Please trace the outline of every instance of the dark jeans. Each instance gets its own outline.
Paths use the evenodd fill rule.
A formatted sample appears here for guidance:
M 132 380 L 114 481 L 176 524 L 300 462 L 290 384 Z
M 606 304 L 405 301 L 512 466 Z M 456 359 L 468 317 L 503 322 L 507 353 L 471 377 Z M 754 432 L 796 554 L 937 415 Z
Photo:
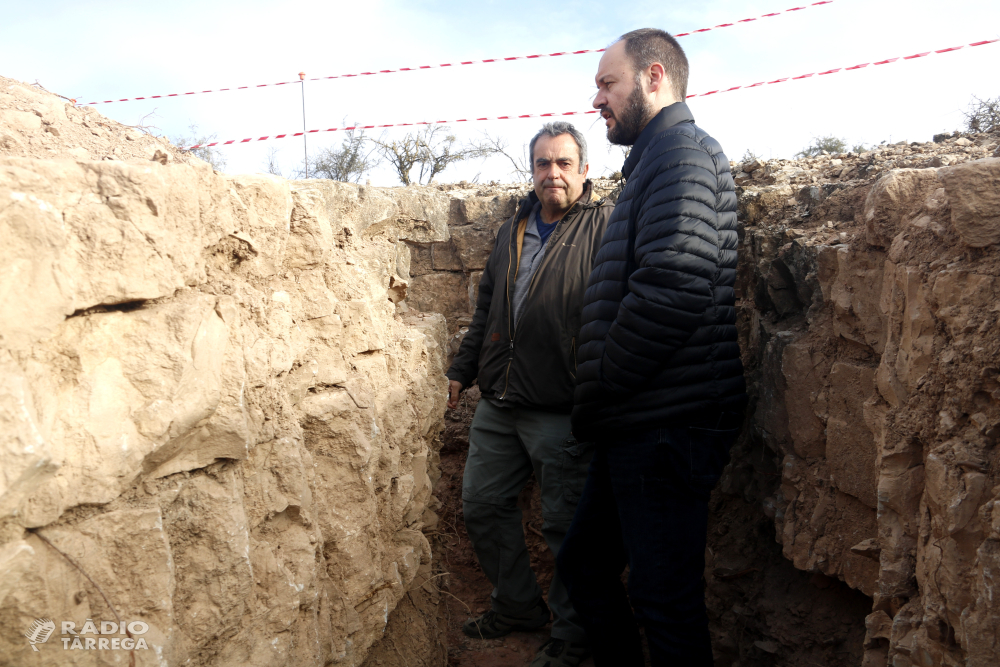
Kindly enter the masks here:
M 653 666 L 711 667 L 713 660 L 704 599 L 703 573 L 709 496 L 729 458 L 729 451 L 740 429 L 675 427 L 654 430 L 632 438 L 598 443 L 576 514 L 558 557 L 557 566 L 584 627 L 598 667 L 641 667 L 644 663 L 638 625 L 644 626 Z M 736 426 L 740 416 L 727 414 L 724 423 L 713 419 L 711 426 Z M 629 566 L 628 595 L 620 579 L 625 566 Z

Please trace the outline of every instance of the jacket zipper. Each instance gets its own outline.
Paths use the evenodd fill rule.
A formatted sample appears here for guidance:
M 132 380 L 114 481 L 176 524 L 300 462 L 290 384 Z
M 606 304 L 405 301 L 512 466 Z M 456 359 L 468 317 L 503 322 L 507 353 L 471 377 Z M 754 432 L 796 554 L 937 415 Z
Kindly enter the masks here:
M 511 308 L 511 300 L 510 295 L 511 287 L 510 270 L 513 259 L 513 253 L 517 251 L 514 242 L 515 227 L 519 225 L 518 217 L 515 213 L 514 223 L 511 227 L 508 254 L 508 264 L 506 286 L 506 295 L 508 311 L 508 335 L 510 340 L 508 365 L 505 374 L 505 386 L 503 394 L 497 399 L 503 401 L 509 388 L 509 375 L 513 359 L 513 335 L 512 326 L 513 314 Z
M 571 338 L 571 348 L 574 366 L 574 372 L 573 374 L 575 379 L 575 375 L 577 368 L 577 358 L 575 342 L 575 336 Z

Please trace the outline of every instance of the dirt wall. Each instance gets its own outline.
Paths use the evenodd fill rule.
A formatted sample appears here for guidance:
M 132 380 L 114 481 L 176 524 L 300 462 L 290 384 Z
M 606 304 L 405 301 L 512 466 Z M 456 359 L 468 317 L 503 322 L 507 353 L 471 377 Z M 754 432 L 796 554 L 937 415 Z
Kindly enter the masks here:
M 431 577 L 431 550 L 423 531 L 436 523 L 431 494 L 446 387 L 443 375 L 445 328 L 441 315 L 401 315 L 396 308 L 406 284 L 395 272 L 398 240 L 385 229 L 368 229 L 398 208 L 368 210 L 351 204 L 324 183 L 216 175 L 205 165 L 5 159 L 0 159 L 0 256 L 5 316 L 0 324 L 0 470 L 0 584 L 0 615 L 8 632 L 42 617 L 65 621 L 133 619 L 148 624 L 148 651 L 136 651 L 140 664 L 359 664 L 384 631 L 391 611 Z M 55 638 L 36 655 L 18 631 L 0 637 L 2 664 L 125 664 L 127 651 L 65 651 Z M 442 650 L 434 622 L 419 643 L 426 658 Z
M 706 574 L 708 604 L 718 665 L 987 665 L 1000 658 L 996 634 L 1000 613 L 993 600 L 997 533 L 991 513 L 999 492 L 995 446 L 1000 424 L 996 371 L 1000 364 L 996 322 L 1000 172 L 997 136 L 955 134 L 930 142 L 881 146 L 862 154 L 820 155 L 810 159 L 733 162 L 740 196 L 739 328 L 753 404 L 746 429 L 712 501 Z
M 741 306 L 740 327 L 755 407 L 750 434 L 721 489 L 754 504 L 752 516 L 766 515 L 783 554 L 798 569 L 851 587 L 872 600 L 864 621 L 862 665 L 994 665 L 1000 657 L 1000 615 L 995 580 L 1000 534 L 993 509 L 1000 494 L 1000 459 L 995 448 L 1000 429 L 1000 338 L 996 334 L 1000 284 L 1000 160 L 988 156 L 997 149 L 997 136 L 940 137 L 936 143 L 887 146 L 871 153 L 755 166 L 761 172 L 742 170 L 741 218 L 745 221 L 740 270 Z M 760 643 L 781 663 L 798 648 L 774 632 Z M 849 637 L 828 637 L 846 645 Z

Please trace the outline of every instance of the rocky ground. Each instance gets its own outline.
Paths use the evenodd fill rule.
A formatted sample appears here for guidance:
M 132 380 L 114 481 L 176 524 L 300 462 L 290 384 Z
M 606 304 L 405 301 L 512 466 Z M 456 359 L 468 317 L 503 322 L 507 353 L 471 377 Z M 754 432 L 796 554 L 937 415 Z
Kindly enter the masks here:
M 871 186 L 883 175 L 895 169 L 928 169 L 952 166 L 989 157 L 1000 157 L 1000 132 L 967 134 L 936 134 L 933 141 L 879 145 L 861 153 L 825 154 L 795 160 L 779 159 L 767 161 L 759 158 L 730 163 L 740 195 L 740 223 L 745 229 L 759 225 L 768 229 L 778 226 L 787 230 L 788 239 L 800 239 L 805 246 L 838 245 L 850 241 L 863 222 L 855 219 Z
M 104 117 L 92 107 L 78 107 L 71 100 L 51 93 L 38 85 L 29 84 L 0 76 L 0 156 L 46 159 L 69 158 L 84 160 L 119 160 L 152 159 L 159 153 L 158 161 L 172 160 L 188 163 L 200 160 L 188 153 L 181 151 L 165 139 L 153 135 L 154 128 L 130 127 Z

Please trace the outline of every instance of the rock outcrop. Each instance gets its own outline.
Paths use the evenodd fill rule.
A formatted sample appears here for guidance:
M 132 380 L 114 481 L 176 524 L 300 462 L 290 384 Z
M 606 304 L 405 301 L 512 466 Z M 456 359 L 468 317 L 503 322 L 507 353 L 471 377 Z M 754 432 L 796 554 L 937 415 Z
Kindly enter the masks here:
M 164 138 L 152 136 L 145 128 L 125 126 L 103 116 L 92 107 L 78 107 L 69 98 L 53 95 L 37 84 L 32 85 L 0 76 L 0 157 L 30 157 L 42 159 L 67 158 L 79 160 L 110 160 L 155 159 L 163 163 L 170 161 L 189 163 L 201 162 L 196 157 L 180 150 Z
M 436 526 L 432 491 L 446 390 L 443 376 L 445 323 L 441 315 L 400 315 L 396 304 L 406 283 L 396 272 L 399 241 L 392 226 L 401 201 L 386 219 L 378 195 L 355 188 L 353 201 L 323 182 L 217 175 L 206 165 L 0 159 L 0 288 L 6 313 L 0 324 L 0 611 L 6 630 L 24 629 L 1 637 L 0 664 L 96 664 L 97 652 L 64 650 L 54 638 L 36 657 L 21 634 L 35 617 L 67 621 L 141 621 L 149 626 L 137 664 L 298 665 L 361 664 L 402 600 L 421 641 L 404 648 L 428 660 L 441 653 L 429 543 L 423 532 Z M 127 651 L 103 651 L 100 664 L 127 664 Z
M 1000 338 L 996 334 L 1000 288 L 1000 222 L 996 215 L 1000 185 L 1000 159 L 988 157 L 997 147 L 997 136 L 947 137 L 935 144 L 893 146 L 862 156 L 823 156 L 816 160 L 758 165 L 757 180 L 738 168 L 744 229 L 740 273 L 742 296 L 741 333 L 756 405 L 751 434 L 761 452 L 775 452 L 779 483 L 756 497 L 762 512 L 773 518 L 776 538 L 796 568 L 838 579 L 873 599 L 865 624 L 864 666 L 994 665 L 1000 657 L 1000 605 L 995 574 L 1000 566 L 1000 459 L 995 448 L 1000 431 Z M 731 475 L 722 490 L 736 493 L 746 489 Z M 775 654 L 795 650 L 775 644 Z

